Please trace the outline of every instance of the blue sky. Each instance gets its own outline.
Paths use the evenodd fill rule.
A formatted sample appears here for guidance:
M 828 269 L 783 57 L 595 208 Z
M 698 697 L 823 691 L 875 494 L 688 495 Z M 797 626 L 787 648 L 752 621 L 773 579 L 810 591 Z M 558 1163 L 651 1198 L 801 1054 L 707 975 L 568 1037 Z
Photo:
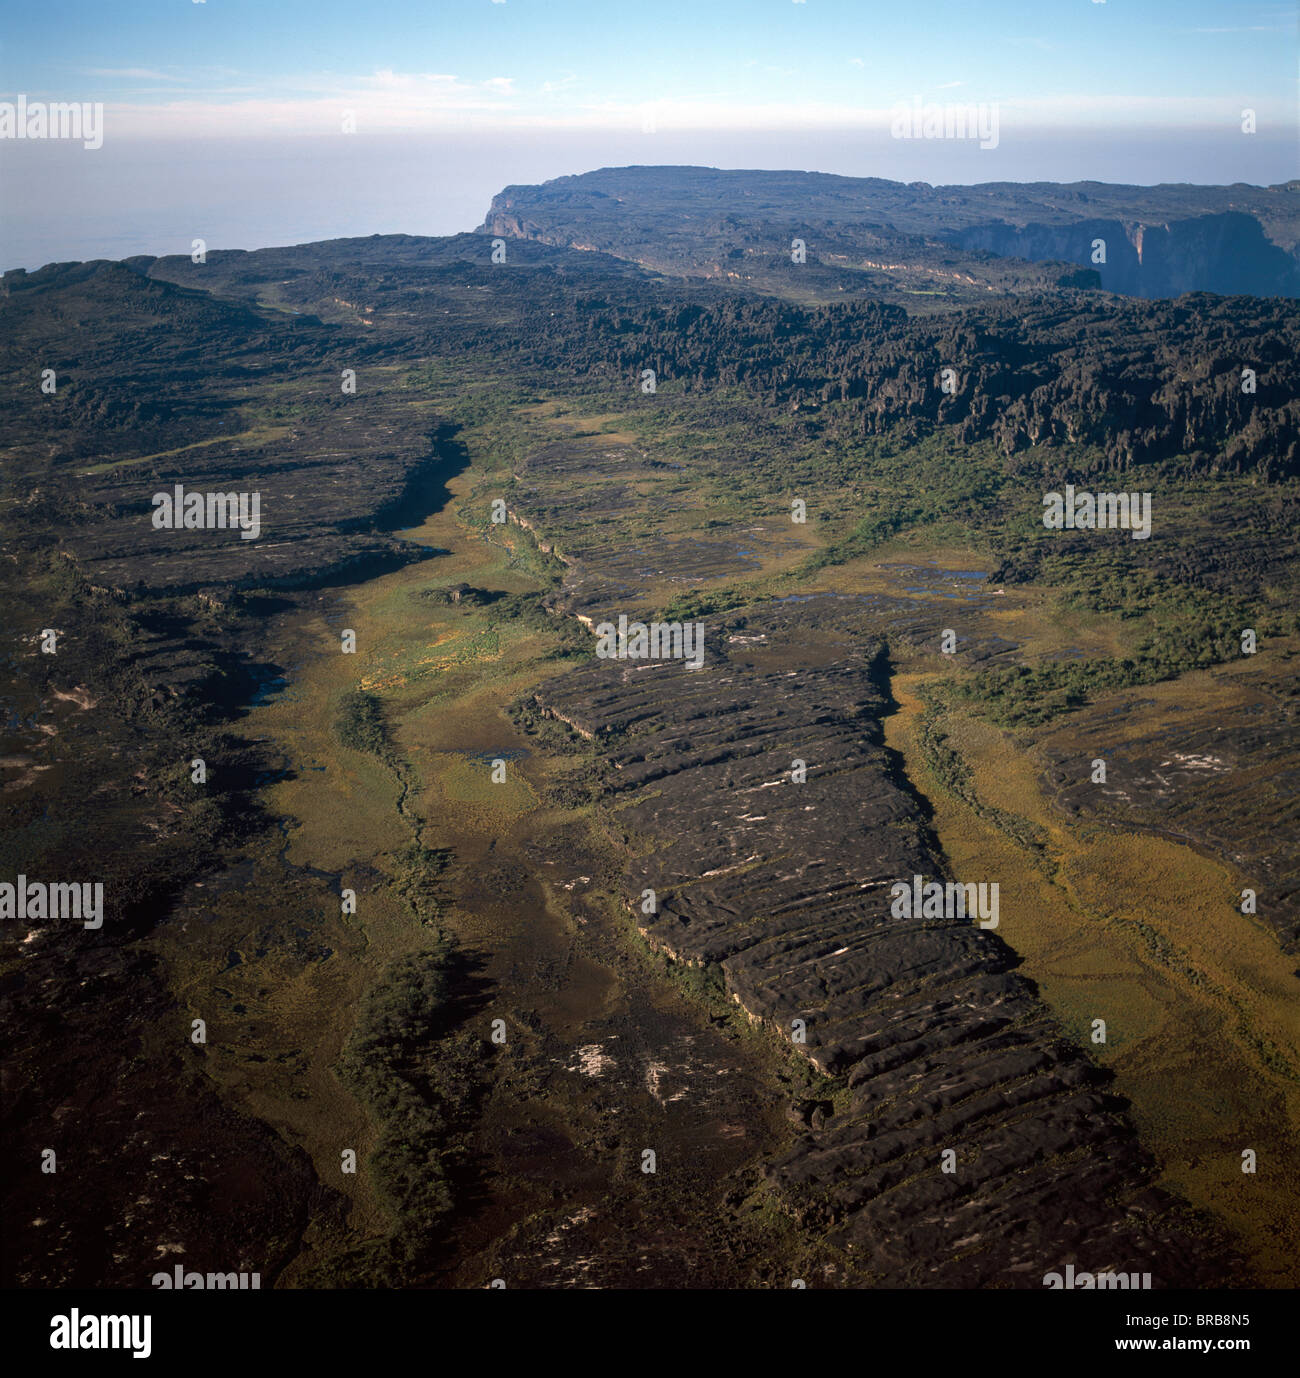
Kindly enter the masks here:
M 9 4 L 0 33 L 0 100 L 103 102 L 103 147 L 0 138 L 0 269 L 71 258 L 186 251 L 196 235 L 215 247 L 255 247 L 343 235 L 395 232 L 441 234 L 474 228 L 501 187 L 630 162 L 803 169 L 913 181 L 1077 180 L 1275 183 L 1300 176 L 1297 136 L 1297 5 L 1276 0 L 805 0 L 505 0 L 375 0 L 367 5 L 335 0 L 53 0 L 39 5 Z M 997 106 L 1000 130 L 994 149 L 956 140 L 891 139 L 891 116 L 911 101 Z M 1258 134 L 1241 134 L 1241 110 L 1257 111 Z
M 51 98 L 103 100 L 121 135 L 336 131 L 336 109 L 353 108 L 361 130 L 438 127 L 594 127 L 655 102 L 661 126 L 716 128 L 830 125 L 914 99 L 999 102 L 1028 121 L 1045 124 L 1205 124 L 1247 103 L 1267 122 L 1294 119 L 1296 104 L 1296 5 L 1245 0 L 976 0 L 904 4 L 865 0 L 700 0 L 684 3 L 573 0 L 381 0 L 370 5 L 312 0 L 147 0 L 124 4 L 84 1 L 10 7 L 0 51 L 0 89 Z

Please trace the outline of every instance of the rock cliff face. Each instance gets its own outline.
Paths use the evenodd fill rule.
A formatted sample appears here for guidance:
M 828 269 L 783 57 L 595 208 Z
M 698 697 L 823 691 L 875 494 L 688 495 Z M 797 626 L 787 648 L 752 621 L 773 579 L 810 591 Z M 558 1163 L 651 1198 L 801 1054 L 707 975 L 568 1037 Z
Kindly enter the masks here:
M 1294 297 L 1300 295 L 1300 261 L 1267 238 L 1255 217 L 1235 211 L 1158 224 L 1092 219 L 1065 225 L 1034 223 L 1019 226 L 1000 222 L 967 228 L 950 237 L 958 247 L 1035 261 L 1054 260 L 1095 267 L 1105 290 L 1147 298 L 1175 296 L 1194 291 Z M 1097 240 L 1104 243 L 1105 262 L 1093 262 Z

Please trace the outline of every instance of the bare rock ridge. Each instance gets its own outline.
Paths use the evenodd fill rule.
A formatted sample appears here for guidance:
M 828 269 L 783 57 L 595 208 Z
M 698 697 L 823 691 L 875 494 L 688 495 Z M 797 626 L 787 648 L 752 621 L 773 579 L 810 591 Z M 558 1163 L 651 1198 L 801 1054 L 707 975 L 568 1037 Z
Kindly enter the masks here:
M 1152 1185 L 1153 1167 L 1104 1072 L 1061 1036 L 1007 943 L 967 918 L 893 918 L 889 888 L 897 880 L 946 874 L 919 802 L 884 745 L 882 719 L 889 710 L 886 648 L 880 639 L 853 646 L 795 625 L 794 615 L 770 607 L 747 615 L 743 634 L 710 641 L 704 667 L 602 660 L 551 682 L 536 697 L 538 705 L 600 741 L 611 765 L 608 789 L 620 823 L 656 844 L 652 854 L 631 864 L 628 899 L 648 941 L 683 962 L 719 964 L 728 990 L 747 1012 L 789 1038 L 797 1020 L 807 1027 L 802 1051 L 836 1083 L 831 1098 L 792 1106 L 798 1134 L 788 1154 L 765 1169 L 801 1218 L 823 1231 L 868 1283 L 937 1287 L 1042 1287 L 1044 1274 L 1065 1268 L 1151 1273 L 1153 1287 L 1222 1284 L 1229 1269 L 1196 1221 Z M 654 889 L 658 913 L 642 917 L 639 897 Z M 796 759 L 808 765 L 803 784 L 791 778 Z M 945 1149 L 954 1151 L 953 1172 L 941 1170 Z

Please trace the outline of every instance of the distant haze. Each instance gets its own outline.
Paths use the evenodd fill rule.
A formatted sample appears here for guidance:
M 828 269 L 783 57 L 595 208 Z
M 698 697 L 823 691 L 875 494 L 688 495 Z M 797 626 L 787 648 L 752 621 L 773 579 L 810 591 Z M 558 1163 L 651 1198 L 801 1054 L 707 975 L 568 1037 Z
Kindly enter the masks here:
M 374 233 L 451 234 L 478 226 L 493 195 L 509 184 L 534 183 L 607 165 L 690 164 L 732 168 L 793 169 L 936 183 L 1094 180 L 1140 184 L 1169 182 L 1273 184 L 1300 176 L 1295 134 L 1262 127 L 1252 138 L 1224 129 L 1036 129 L 1031 135 L 1004 124 L 997 149 L 954 140 L 896 140 L 877 130 L 721 131 L 672 129 L 650 134 L 637 129 L 398 134 L 178 138 L 108 137 L 97 151 L 62 142 L 0 141 L 0 268 L 35 268 L 52 261 L 188 253 L 193 239 L 202 237 L 210 249 L 255 248 Z

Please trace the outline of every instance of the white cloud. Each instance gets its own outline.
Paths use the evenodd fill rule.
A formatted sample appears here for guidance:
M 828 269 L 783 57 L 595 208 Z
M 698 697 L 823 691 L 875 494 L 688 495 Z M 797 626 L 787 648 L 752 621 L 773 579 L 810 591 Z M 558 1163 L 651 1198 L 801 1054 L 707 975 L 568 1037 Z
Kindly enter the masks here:
M 183 82 L 190 79 L 147 68 L 90 68 L 84 69 L 84 74 L 92 76 L 158 80 L 172 82 Z
M 645 102 L 636 96 L 600 101 L 554 98 L 577 81 L 571 74 L 528 91 L 518 91 L 514 77 L 471 80 L 447 73 L 402 73 L 383 68 L 365 76 L 318 75 L 282 79 L 277 97 L 258 96 L 238 88 L 209 92 L 150 102 L 145 99 L 106 101 L 107 136 L 254 136 L 267 133 L 338 134 L 343 110 L 353 111 L 359 133 L 431 132 L 449 129 L 598 129 L 623 125 L 640 129 Z M 658 129 L 754 131 L 831 128 L 889 129 L 895 101 L 868 106 L 850 101 L 770 101 L 743 103 L 720 91 L 660 99 L 653 104 Z M 1036 99 L 998 99 L 1005 140 L 1019 127 L 1027 133 L 1046 126 L 1205 125 L 1240 123 L 1240 101 L 1234 97 L 1139 97 L 1120 100 L 1108 95 L 1061 95 Z M 1262 124 L 1289 118 L 1283 102 L 1275 110 L 1256 104 Z M 989 102 L 997 92 L 971 90 L 969 99 Z M 954 81 L 936 89 L 945 90 L 964 84 Z

